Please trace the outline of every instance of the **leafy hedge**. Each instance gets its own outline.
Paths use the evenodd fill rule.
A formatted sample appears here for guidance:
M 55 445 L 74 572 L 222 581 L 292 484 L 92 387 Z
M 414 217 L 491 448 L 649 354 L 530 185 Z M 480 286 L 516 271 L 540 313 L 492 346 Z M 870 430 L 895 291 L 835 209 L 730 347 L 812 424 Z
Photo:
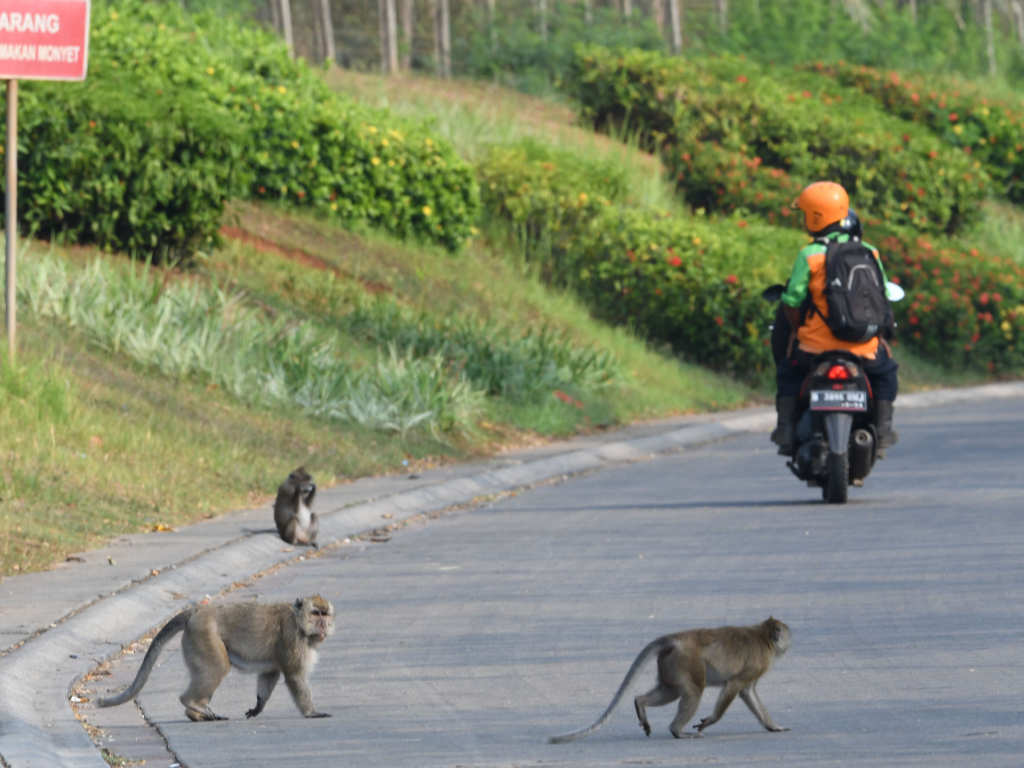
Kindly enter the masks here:
M 686 357 L 756 382 L 772 370 L 767 331 L 774 310 L 758 296 L 766 285 L 785 280 L 798 250 L 808 241 L 795 230 L 741 218 L 677 217 L 629 206 L 623 191 L 607 186 L 599 165 L 562 150 L 528 151 L 521 147 L 495 148 L 479 167 L 485 208 L 504 220 L 548 280 L 572 288 L 603 320 L 632 326 L 649 339 L 669 344 Z M 953 368 L 974 368 L 995 372 L 1018 372 L 1024 368 L 1024 270 L 1010 261 L 982 255 L 946 237 L 929 238 L 907 230 L 877 224 L 868 228 L 868 236 L 880 249 L 890 277 L 907 289 L 907 299 L 895 305 L 899 342 L 929 360 Z
M 211 14 L 191 16 L 173 3 L 114 0 L 93 5 L 89 80 L 80 84 L 26 83 L 23 91 L 20 186 L 31 205 L 22 205 L 23 225 L 76 240 L 151 255 L 186 253 L 215 236 L 226 198 L 244 196 L 310 208 L 352 222 L 366 222 L 402 237 L 412 236 L 456 248 L 468 237 L 479 203 L 471 169 L 423 126 L 396 120 L 383 111 L 365 109 L 332 92 L 306 64 L 289 59 L 285 45 L 268 32 Z
M 927 130 L 885 114 L 852 90 L 815 96 L 808 90 L 792 92 L 750 63 L 730 58 L 702 63 L 645 51 L 612 51 L 596 46 L 577 47 L 577 65 L 564 85 L 597 127 L 626 126 L 638 128 L 655 146 L 661 148 L 689 203 L 713 211 L 747 210 L 781 222 L 793 213 L 789 203 L 803 185 L 824 178 L 843 183 L 860 211 L 895 226 L 907 226 L 926 233 L 952 233 L 975 220 L 990 177 L 967 156 L 953 150 Z
M 21 94 L 19 108 L 19 216 L 23 226 L 45 237 L 64 237 L 74 242 L 95 242 L 107 248 L 160 256 L 188 253 L 207 245 L 216 235 L 226 193 L 238 176 L 238 144 L 243 133 L 226 112 L 206 103 L 194 103 L 189 94 L 173 88 L 159 93 L 145 92 L 134 80 L 97 81 L 80 84 L 27 83 Z
M 1015 203 L 1024 203 L 1024 106 L 1017 100 L 991 99 L 982 94 L 976 86 L 933 77 L 907 76 L 894 72 L 884 72 L 867 67 L 841 63 L 827 66 L 818 63 L 809 69 L 823 74 L 844 86 L 856 88 L 874 98 L 887 111 L 901 118 L 924 124 L 946 143 L 973 157 L 1000 185 L 1004 194 Z
M 671 345 L 675 351 L 695 361 L 733 372 L 745 380 L 758 380 L 772 367 L 767 332 L 773 309 L 758 296 L 766 285 L 785 279 L 797 250 L 806 240 L 795 231 L 737 218 L 713 221 L 697 216 L 676 217 L 631 207 L 624 202 L 624 191 L 608 186 L 598 167 L 568 152 L 552 150 L 533 156 L 521 147 L 495 148 L 479 167 L 484 205 L 490 213 L 505 220 L 549 281 L 573 288 L 599 317 L 613 323 L 629 325 L 648 338 Z
M 975 249 L 967 250 L 954 241 L 891 235 L 880 240 L 881 251 L 887 256 L 891 276 L 906 289 L 907 297 L 895 305 L 901 340 L 924 357 L 951 368 L 977 368 L 994 372 L 1020 372 L 1024 367 L 1024 269 L 1011 260 L 981 254 Z

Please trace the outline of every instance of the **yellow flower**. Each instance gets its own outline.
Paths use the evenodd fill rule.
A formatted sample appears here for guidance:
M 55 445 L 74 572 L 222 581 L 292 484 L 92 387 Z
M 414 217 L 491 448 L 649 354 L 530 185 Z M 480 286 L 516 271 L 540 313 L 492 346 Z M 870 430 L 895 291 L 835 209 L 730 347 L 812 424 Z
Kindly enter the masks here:
M 588 195 L 584 192 L 580 192 L 578 196 L 578 198 L 581 203 L 585 203 L 588 199 Z
M 285 86 L 282 85 L 277 87 L 278 92 L 283 94 L 286 93 L 287 89 Z
M 377 166 L 380 162 L 380 158 L 375 156 L 371 159 L 371 164 L 375 166 Z
M 431 147 L 433 146 L 433 142 L 430 138 L 426 138 L 424 142 L 426 147 Z
M 982 115 L 987 117 L 988 115 L 989 117 L 990 112 L 989 108 L 985 107 L 984 106 L 981 110 Z
M 381 146 L 385 147 L 389 146 L 389 142 L 388 139 L 384 138 L 381 141 Z
M 422 211 L 423 215 L 427 217 L 431 216 L 432 212 L 432 210 L 430 206 L 423 206 Z
M 208 67 L 206 70 L 207 74 L 211 76 L 215 74 L 215 68 L 213 67 Z
M 119 14 L 115 11 L 111 11 L 109 15 L 111 20 L 116 20 L 119 18 Z
M 299 142 L 294 140 L 290 143 L 290 144 L 292 148 L 297 149 L 299 148 Z
M 368 126 L 368 130 L 369 130 L 371 134 L 375 134 L 379 131 L 376 127 L 372 126 Z
M 963 131 L 963 126 L 961 125 L 957 125 L 953 127 L 953 132 L 958 135 L 960 135 Z
M 471 235 L 475 235 L 474 236 L 479 234 L 479 229 L 471 225 L 470 230 Z
M 282 194 L 286 194 L 288 190 L 288 187 L 286 186 L 282 186 L 281 189 Z
M 261 109 L 259 104 L 254 102 L 253 107 L 256 112 L 259 112 L 260 110 Z
M 695 238 L 692 238 L 692 243 L 695 245 L 700 245 L 701 243 L 701 238 L 697 237 L 693 237 Z
M 332 211 L 336 211 L 338 206 L 337 205 L 336 203 L 331 203 L 330 208 Z
M 1009 332 L 1012 327 L 1010 321 L 1004 320 L 1000 326 L 1001 330 L 1005 332 Z
M 390 159 L 387 164 L 388 164 L 389 167 L 394 167 L 395 163 L 396 162 L 392 159 Z

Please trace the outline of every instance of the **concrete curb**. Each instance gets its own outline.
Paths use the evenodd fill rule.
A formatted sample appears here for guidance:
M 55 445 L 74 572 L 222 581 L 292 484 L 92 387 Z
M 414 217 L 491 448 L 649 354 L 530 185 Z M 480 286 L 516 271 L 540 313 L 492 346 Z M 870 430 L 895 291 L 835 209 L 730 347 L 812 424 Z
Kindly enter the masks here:
M 74 684 L 97 664 L 117 654 L 122 646 L 150 631 L 182 606 L 176 595 L 217 592 L 266 569 L 298 559 L 295 550 L 285 551 L 277 536 L 251 536 L 222 546 L 94 603 L 0 659 L 0 755 L 10 768 L 60 768 L 80 765 L 101 768 L 107 765 L 73 713 L 67 699 Z M 745 433 L 771 430 L 775 421 L 774 411 L 761 410 L 721 421 L 696 424 L 645 437 L 608 443 L 585 450 L 569 450 L 560 454 L 396 494 L 383 499 L 322 512 L 319 539 L 325 546 L 341 541 L 348 536 L 380 527 L 384 513 L 395 521 L 543 481 L 641 459 Z M 1024 381 L 953 390 L 939 390 L 900 396 L 899 407 L 918 408 L 963 401 L 1024 397 Z

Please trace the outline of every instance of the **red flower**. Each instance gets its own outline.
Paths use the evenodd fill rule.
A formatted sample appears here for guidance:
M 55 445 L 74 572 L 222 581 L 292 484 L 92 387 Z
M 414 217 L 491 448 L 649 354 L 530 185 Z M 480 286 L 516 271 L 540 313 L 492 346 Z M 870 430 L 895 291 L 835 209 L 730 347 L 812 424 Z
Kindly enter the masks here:
M 901 138 L 905 143 L 909 143 L 910 139 L 911 138 L 909 134 L 904 133 Z
M 1002 297 L 1001 294 L 997 293 L 993 293 L 991 297 L 993 301 L 998 303 L 1002 301 Z
M 954 112 L 949 114 L 949 118 L 950 122 L 954 122 L 958 121 L 959 117 L 957 113 Z
M 787 217 L 790 215 L 791 211 L 792 210 L 788 207 L 783 207 L 780 212 L 783 217 Z
M 936 150 L 933 150 L 928 153 L 931 159 L 935 159 L 936 158 L 938 154 Z
M 979 297 L 980 302 L 984 305 L 988 303 L 989 299 L 989 295 L 988 292 L 982 292 Z
M 626 255 L 628 259 L 633 263 L 636 259 L 635 252 L 632 250 L 627 250 Z
M 722 317 L 718 316 L 719 317 L 715 317 L 714 321 L 720 326 L 724 326 L 724 321 Z
M 669 265 L 674 267 L 678 267 L 682 264 L 682 260 L 678 255 L 674 255 L 667 259 Z
M 748 82 L 748 78 L 747 77 L 743 75 L 739 75 L 736 79 L 738 83 L 742 84 Z
M 731 274 L 725 278 L 725 282 L 732 284 L 736 284 L 738 281 L 737 275 Z
M 972 345 L 974 343 L 976 343 L 980 340 L 980 335 L 979 333 L 975 333 L 971 338 Z
M 805 98 L 810 98 L 811 96 L 812 95 L 810 91 L 806 90 L 802 92 L 802 96 Z
M 737 226 L 740 228 L 746 228 L 748 225 L 746 221 L 745 220 L 741 220 L 737 222 Z
M 300 199 L 304 198 L 306 193 L 303 191 L 299 191 L 297 194 L 297 195 Z
M 976 257 L 979 255 L 979 251 L 975 248 L 970 249 L 970 255 Z
M 257 189 L 260 194 L 264 194 L 265 192 L 265 187 L 261 186 Z
M 912 93 L 910 98 L 914 103 L 918 102 L 920 98 L 918 94 L 916 93 Z
M 919 319 L 916 315 L 912 315 L 909 317 L 909 321 L 911 325 L 915 325 L 919 324 Z

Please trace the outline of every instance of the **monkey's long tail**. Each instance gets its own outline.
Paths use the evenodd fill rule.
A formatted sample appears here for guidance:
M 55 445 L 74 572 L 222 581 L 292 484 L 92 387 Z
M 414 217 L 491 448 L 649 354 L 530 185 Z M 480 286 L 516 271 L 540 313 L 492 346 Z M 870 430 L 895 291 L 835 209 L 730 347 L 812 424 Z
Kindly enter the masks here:
M 552 744 L 568 742 L 579 739 L 589 735 L 600 729 L 608 720 L 619 704 L 631 683 L 650 659 L 669 647 L 670 639 L 666 637 L 661 637 L 648 644 L 641 652 L 631 666 L 618 690 L 607 708 L 594 724 L 582 730 L 567 734 L 550 737 L 548 742 Z
M 98 707 L 108 707 L 120 705 L 135 698 L 147 681 L 150 674 L 164 645 L 177 634 L 185 629 L 187 622 L 195 612 L 195 608 L 189 608 L 176 615 L 163 627 L 153 640 L 134 681 L 127 689 L 113 696 L 97 700 Z

